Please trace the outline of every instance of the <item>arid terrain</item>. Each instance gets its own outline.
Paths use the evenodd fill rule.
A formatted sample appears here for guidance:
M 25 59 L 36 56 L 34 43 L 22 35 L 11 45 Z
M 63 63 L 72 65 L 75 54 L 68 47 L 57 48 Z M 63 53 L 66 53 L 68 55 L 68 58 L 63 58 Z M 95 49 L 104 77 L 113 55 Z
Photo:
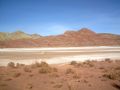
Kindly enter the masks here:
M 115 47 L 101 46 L 99 47 L 69 47 L 50 48 L 8 48 L 0 49 L 0 90 L 120 90 L 120 47 Z
M 90 61 L 88 60 L 84 62 L 78 63 L 76 61 L 72 61 L 72 62 L 68 64 L 64 64 L 48 65 L 47 63 L 43 62 L 40 63 L 36 62 L 35 64 L 27 65 L 21 64 L 17 64 L 15 65 L 14 63 L 10 62 L 7 67 L 1 66 L 0 69 L 0 90 L 120 90 L 120 60 L 114 60 L 106 59 L 103 61 Z
M 88 29 L 84 28 L 83 29 L 76 31 L 67 31 L 63 34 L 54 36 L 43 36 L 36 34 L 32 34 L 32 35 L 19 31 L 11 33 L 7 33 L 1 32 L 0 35 L 0 90 L 120 90 L 120 35 L 111 34 L 105 33 L 96 33 Z

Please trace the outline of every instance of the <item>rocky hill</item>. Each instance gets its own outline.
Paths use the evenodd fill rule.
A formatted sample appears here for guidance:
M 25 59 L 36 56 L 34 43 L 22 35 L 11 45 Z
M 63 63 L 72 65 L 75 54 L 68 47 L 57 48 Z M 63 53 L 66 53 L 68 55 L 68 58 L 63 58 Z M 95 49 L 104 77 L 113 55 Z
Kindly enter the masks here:
M 41 36 L 37 34 L 32 34 L 32 35 L 24 33 L 25 32 L 17 31 L 12 33 L 8 33 L 0 32 L 0 46 L 1 48 L 5 48 L 8 47 L 6 48 L 22 47 L 71 47 L 88 46 L 119 46 L 120 44 L 120 35 L 111 34 L 105 33 L 96 33 L 91 30 L 87 29 L 88 28 L 83 28 L 83 29 L 76 31 L 67 31 L 63 34 L 54 36 Z

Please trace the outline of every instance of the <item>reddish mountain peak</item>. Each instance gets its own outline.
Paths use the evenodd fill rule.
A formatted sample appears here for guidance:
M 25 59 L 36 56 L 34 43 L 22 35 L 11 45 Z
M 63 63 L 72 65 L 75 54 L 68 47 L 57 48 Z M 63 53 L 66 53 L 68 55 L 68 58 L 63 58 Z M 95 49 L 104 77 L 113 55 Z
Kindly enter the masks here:
M 76 33 L 76 31 L 66 31 L 65 30 L 64 35 L 70 35 Z
M 96 33 L 91 30 L 87 28 L 83 28 L 78 31 L 78 32 L 83 35 L 95 35 Z

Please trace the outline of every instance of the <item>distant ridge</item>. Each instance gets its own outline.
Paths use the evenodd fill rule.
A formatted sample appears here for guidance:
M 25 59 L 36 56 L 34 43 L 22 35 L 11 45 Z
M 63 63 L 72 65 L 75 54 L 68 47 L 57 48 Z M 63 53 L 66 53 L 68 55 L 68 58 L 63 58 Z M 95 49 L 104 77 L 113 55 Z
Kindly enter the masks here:
M 36 34 L 32 34 L 32 35 L 24 33 L 25 32 L 19 31 L 18 31 L 11 33 L 0 32 L 0 47 L 3 48 L 14 48 L 31 47 L 71 47 L 88 46 L 119 46 L 120 44 L 120 35 L 111 34 L 107 33 L 96 33 L 91 30 L 86 28 L 83 28 L 77 31 L 68 31 L 64 32 L 64 34 L 53 36 L 43 36 Z

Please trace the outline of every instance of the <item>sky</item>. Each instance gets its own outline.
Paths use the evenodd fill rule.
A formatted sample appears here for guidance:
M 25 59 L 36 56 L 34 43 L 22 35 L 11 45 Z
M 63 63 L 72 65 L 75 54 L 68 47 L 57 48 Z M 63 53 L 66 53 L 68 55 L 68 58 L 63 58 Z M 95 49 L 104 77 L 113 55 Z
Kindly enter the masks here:
M 120 0 L 0 0 L 0 32 L 13 32 L 17 30 L 20 30 L 26 33 L 31 34 L 36 33 L 44 36 L 51 35 L 55 35 L 64 33 L 67 30 L 79 30 L 82 28 L 88 28 L 98 33 L 107 33 L 120 34 Z

